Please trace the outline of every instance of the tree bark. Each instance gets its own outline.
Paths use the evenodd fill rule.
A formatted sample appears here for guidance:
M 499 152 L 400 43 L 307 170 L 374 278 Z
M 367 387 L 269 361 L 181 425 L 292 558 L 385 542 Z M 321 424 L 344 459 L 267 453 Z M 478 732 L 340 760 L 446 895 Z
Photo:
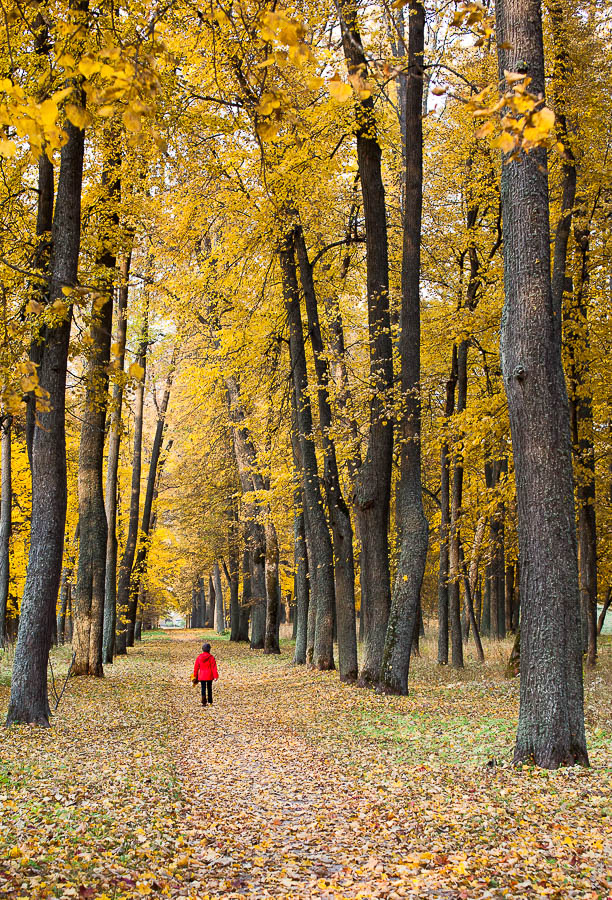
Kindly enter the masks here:
M 130 593 L 132 570 L 137 546 L 140 505 L 144 400 L 147 354 L 149 341 L 148 328 L 148 306 L 149 300 L 148 293 L 145 297 L 142 332 L 136 360 L 142 371 L 142 375 L 136 384 L 134 402 L 134 437 L 132 467 L 132 477 L 127 538 L 126 544 L 119 568 L 117 594 L 117 616 L 115 646 L 117 655 L 123 655 L 127 653 L 131 597 Z
M 39 410 L 32 439 L 32 510 L 29 559 L 25 587 L 21 605 L 18 636 L 14 660 L 7 724 L 32 723 L 48 726 L 50 713 L 47 683 L 47 668 L 61 572 L 67 500 L 65 426 L 65 398 L 68 352 L 73 308 L 67 302 L 62 288 L 73 288 L 77 282 L 81 227 L 81 198 L 85 133 L 68 122 L 64 125 L 68 140 L 61 150 L 60 174 L 52 230 L 53 247 L 50 268 L 49 302 L 58 304 L 58 318 L 44 330 L 43 353 L 38 373 L 40 387 L 48 392 L 48 411 Z M 84 3 L 78 10 L 87 13 Z
M 219 563 L 216 560 L 213 567 L 213 581 L 215 592 L 215 606 L 214 625 L 217 634 L 222 634 L 225 629 L 225 614 Z
M 463 668 L 463 641 L 461 625 L 460 580 L 460 521 L 462 510 L 464 466 L 461 450 L 453 453 L 450 505 L 449 553 L 449 618 L 451 637 L 451 664 L 453 668 Z M 467 373 L 468 343 L 465 339 L 459 343 L 457 350 L 457 396 L 456 411 L 459 415 L 466 409 L 467 401 L 468 378 Z
M 206 619 L 203 627 L 212 629 L 214 626 L 216 602 L 214 580 L 212 574 L 209 577 L 209 583 L 208 604 L 206 608 Z
M 335 442 L 331 434 L 332 414 L 329 399 L 330 372 L 322 337 L 313 273 L 301 227 L 295 231 L 296 246 L 302 289 L 304 295 L 308 326 L 313 351 L 317 380 L 319 417 L 324 457 L 323 481 L 329 513 L 332 533 L 339 669 L 340 679 L 346 682 L 355 681 L 358 673 L 355 604 L 355 580 L 353 546 L 353 532 L 349 511 L 341 489 Z
M 166 418 L 174 375 L 178 348 L 178 343 L 174 348 L 160 406 L 159 406 L 148 474 L 137 552 L 131 575 L 129 617 L 127 639 L 127 646 L 133 646 L 138 601 L 141 585 L 145 572 L 153 522 L 153 506 L 157 497 L 163 466 L 172 443 L 171 439 L 162 457 L 162 446 L 166 425 Z
M 439 665 L 448 665 L 449 635 L 449 572 L 450 496 L 450 452 L 448 435 L 449 421 L 454 412 L 455 402 L 455 393 L 457 381 L 457 347 L 454 343 L 452 353 L 451 370 L 446 385 L 445 418 L 444 428 L 445 432 L 441 449 L 441 500 L 440 549 L 438 583 L 438 650 L 437 661 Z
M 249 623 L 251 608 L 251 568 L 250 553 L 247 547 L 244 549 L 242 559 L 242 601 L 240 607 L 239 632 L 238 640 L 242 642 L 248 642 L 249 638 Z
M 290 355 L 303 475 L 303 494 L 307 515 L 313 556 L 316 560 L 317 571 L 313 587 L 315 594 L 316 617 L 312 665 L 319 670 L 334 669 L 333 645 L 333 614 L 335 599 L 333 572 L 333 551 L 321 495 L 313 431 L 312 415 L 308 390 L 308 381 L 294 249 L 295 234 L 293 230 L 287 234 L 279 251 L 279 259 L 282 275 L 283 291 L 290 333 Z
M 516 477 L 520 563 L 521 627 L 521 672 L 519 720 L 514 762 L 532 761 L 545 768 L 588 762 L 584 724 L 580 611 L 576 542 L 569 410 L 561 356 L 560 329 L 556 328 L 551 285 L 547 162 L 545 150 L 535 149 L 503 162 L 501 188 L 504 239 L 505 299 L 500 338 L 502 370 L 509 409 Z M 530 89 L 543 95 L 545 85 L 541 9 L 539 0 L 498 0 L 496 9 L 500 73 L 522 71 L 531 78 Z
M 370 417 L 367 454 L 354 479 L 354 498 L 362 549 L 367 596 L 364 643 L 364 659 L 359 683 L 374 684 L 379 681 L 391 601 L 388 535 L 392 460 L 393 426 L 391 419 L 393 372 L 389 301 L 388 245 L 385 198 L 381 164 L 382 153 L 378 137 L 373 95 L 356 102 L 357 154 L 365 223 L 370 371 Z M 343 47 L 350 76 L 366 79 L 368 66 L 357 22 L 357 5 L 355 0 L 339 0 Z
M 230 542 L 228 557 L 229 568 L 223 560 L 223 566 L 230 591 L 230 641 L 235 642 L 239 641 L 240 619 L 239 584 L 239 562 L 237 550 Z
M 106 554 L 108 533 L 103 484 L 104 444 L 108 398 L 108 368 L 110 361 L 113 303 L 113 285 L 116 262 L 116 245 L 119 220 L 117 206 L 120 188 L 118 174 L 120 159 L 117 153 L 118 135 L 113 128 L 108 136 L 102 178 L 103 199 L 101 204 L 98 237 L 102 251 L 97 263 L 102 270 L 101 292 L 93 297 L 90 354 L 87 364 L 85 401 L 81 429 L 78 474 L 78 487 L 80 534 L 77 579 L 73 610 L 74 626 L 74 650 L 73 675 L 103 676 L 103 626 L 105 599 Z
M 588 303 L 587 299 L 589 276 L 590 235 L 588 229 L 576 225 L 574 229 L 578 262 L 577 286 L 572 293 L 567 325 L 570 361 L 568 374 L 573 453 L 576 465 L 576 499 L 578 510 L 578 554 L 583 642 L 587 665 L 592 668 L 596 663 L 597 651 L 597 540 L 595 462 L 593 402 L 588 363 L 589 349 Z
M 408 43 L 408 66 L 405 79 L 405 190 L 402 269 L 402 303 L 400 323 L 400 339 L 402 409 L 398 425 L 401 436 L 400 455 L 400 479 L 397 496 L 398 536 L 399 551 L 396 578 L 390 612 L 381 669 L 381 685 L 385 691 L 403 695 L 408 693 L 408 676 L 414 632 L 418 648 L 420 595 L 428 547 L 428 525 L 423 507 L 421 473 L 420 326 L 420 274 L 422 206 L 423 198 L 423 139 L 422 126 L 424 42 L 425 13 L 423 3 L 418 0 L 409 2 Z
M 602 609 L 597 622 L 597 634 L 600 635 L 604 625 L 607 613 L 609 608 L 612 603 L 612 586 L 609 586 L 607 590 L 606 597 L 602 607 Z
M 111 664 L 114 656 L 117 602 L 117 558 L 118 550 L 117 539 L 118 471 L 122 424 L 123 386 L 119 377 L 113 388 L 107 460 L 107 470 L 105 494 L 105 504 L 108 531 L 106 553 L 105 596 L 103 638 L 103 664 Z M 129 289 L 129 278 L 132 253 L 131 246 L 123 255 L 119 268 L 119 283 L 117 291 L 117 327 L 116 334 L 117 354 L 116 358 L 117 366 L 116 371 L 120 377 L 124 370 L 127 329 L 127 313 Z
M 1 470 L 0 503 L 0 649 L 5 645 L 7 638 L 7 616 L 10 580 L 10 540 L 12 528 L 12 455 L 11 450 L 12 416 L 5 413 L 0 420 Z

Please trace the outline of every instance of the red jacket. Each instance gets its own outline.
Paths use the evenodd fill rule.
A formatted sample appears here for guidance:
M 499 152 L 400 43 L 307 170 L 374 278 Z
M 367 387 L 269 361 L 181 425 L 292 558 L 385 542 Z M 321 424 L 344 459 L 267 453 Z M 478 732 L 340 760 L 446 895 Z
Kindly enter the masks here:
M 196 659 L 194 667 L 194 676 L 200 681 L 206 681 L 217 680 L 219 676 L 215 659 L 209 652 L 203 652 Z

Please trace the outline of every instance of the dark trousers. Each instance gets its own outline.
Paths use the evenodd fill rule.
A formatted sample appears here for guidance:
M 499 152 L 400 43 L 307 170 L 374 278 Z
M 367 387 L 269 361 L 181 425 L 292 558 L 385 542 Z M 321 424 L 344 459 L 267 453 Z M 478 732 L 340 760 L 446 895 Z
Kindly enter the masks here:
M 202 705 L 207 705 L 207 696 L 208 698 L 208 703 L 212 705 L 213 701 L 212 696 L 212 680 L 206 681 L 200 681 L 201 687 Z

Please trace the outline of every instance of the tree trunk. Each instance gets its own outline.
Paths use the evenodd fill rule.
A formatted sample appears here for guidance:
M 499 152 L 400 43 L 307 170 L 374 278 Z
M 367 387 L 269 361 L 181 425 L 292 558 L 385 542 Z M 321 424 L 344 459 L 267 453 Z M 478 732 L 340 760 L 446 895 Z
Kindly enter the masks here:
M 127 538 L 126 544 L 119 568 L 117 594 L 117 617 L 115 647 L 117 655 L 127 654 L 128 638 L 128 630 L 130 622 L 130 606 L 132 599 L 130 594 L 132 573 L 138 536 L 140 501 L 144 399 L 147 353 L 149 341 L 148 330 L 148 310 L 149 298 L 146 294 L 142 333 L 136 360 L 143 372 L 135 387 L 134 408 L 134 439 L 132 465 L 132 477 Z
M 225 614 L 220 571 L 219 563 L 215 561 L 213 568 L 213 580 L 215 592 L 215 604 L 214 625 L 217 634 L 222 634 L 225 629 Z
M 206 608 L 206 618 L 202 627 L 213 629 L 214 627 L 216 602 L 215 595 L 215 589 L 213 576 L 209 574 L 209 581 L 208 604 Z
M 11 448 L 12 416 L 4 414 L 0 420 L 1 472 L 0 501 L 0 649 L 5 645 L 7 637 L 7 614 L 10 580 L 10 540 L 12 528 L 12 480 L 11 471 L 12 457 Z
M 14 660 L 7 723 L 34 723 L 48 726 L 50 713 L 47 683 L 47 668 L 61 572 L 67 500 L 65 426 L 65 401 L 67 366 L 72 313 L 62 289 L 74 287 L 77 282 L 81 227 L 81 198 L 84 146 L 84 132 L 68 122 L 64 126 L 68 139 L 61 152 L 60 172 L 52 233 L 53 246 L 50 267 L 49 301 L 59 305 L 57 322 L 44 328 L 42 360 L 38 372 L 39 385 L 48 392 L 49 411 L 38 411 L 32 442 L 32 509 L 29 560 L 25 587 L 21 605 L 18 637 Z
M 576 224 L 575 233 L 579 271 L 576 288 L 571 295 L 571 305 L 566 326 L 570 357 L 568 377 L 570 397 L 570 410 L 573 452 L 576 465 L 576 499 L 578 510 L 578 547 L 579 581 L 581 601 L 581 618 L 583 626 L 583 646 L 588 667 L 596 665 L 597 649 L 597 550 L 596 499 L 593 403 L 588 364 L 589 350 L 588 301 L 587 297 L 589 277 L 588 263 L 590 248 L 590 236 L 587 228 L 579 228 Z
M 612 586 L 608 586 L 605 600 L 603 604 L 602 609 L 597 622 L 597 634 L 600 635 L 604 625 L 607 613 L 609 608 L 612 603 Z
M 503 161 L 501 190 L 503 218 L 505 276 L 505 300 L 500 337 L 502 370 L 509 409 L 516 477 L 522 618 L 520 708 L 514 762 L 532 761 L 547 768 L 588 762 L 584 724 L 580 614 L 569 413 L 561 356 L 560 329 L 556 328 L 551 290 L 548 185 L 546 151 L 535 149 Z M 530 89 L 543 95 L 545 86 L 541 10 L 539 0 L 498 0 L 496 8 L 500 73 L 522 71 L 531 78 Z
M 422 124 L 424 41 L 425 14 L 422 2 L 411 0 L 409 7 L 408 67 L 405 79 L 405 190 L 402 273 L 402 303 L 400 323 L 400 339 L 402 407 L 398 425 L 401 434 L 400 455 L 400 479 L 397 496 L 398 536 L 398 564 L 381 668 L 381 685 L 385 691 L 406 695 L 413 634 L 418 648 L 420 595 L 428 547 L 428 526 L 422 502 L 421 456 L 420 341 L 420 265 L 423 188 L 423 143 Z
M 162 457 L 162 445 L 166 424 L 166 417 L 175 369 L 178 344 L 174 348 L 161 403 L 159 407 L 147 481 L 147 485 L 140 529 L 138 549 L 132 571 L 130 590 L 130 604 L 127 642 L 127 646 L 133 646 L 134 630 L 137 614 L 137 607 L 141 584 L 145 573 L 154 517 L 153 508 L 158 493 L 163 467 L 172 443 L 171 439 Z
M 304 516 L 301 507 L 301 490 L 295 492 L 299 495 L 299 500 L 294 513 L 294 588 L 296 607 L 294 614 L 295 638 L 295 645 L 293 663 L 297 665 L 304 665 L 306 661 L 307 628 L 309 597 L 308 565 L 305 538 Z
M 285 238 L 279 253 L 285 303 L 290 332 L 290 355 L 298 432 L 303 473 L 303 494 L 313 554 L 317 568 L 316 577 L 312 586 L 315 596 L 316 617 L 312 665 L 319 669 L 326 670 L 334 669 L 333 647 L 333 612 L 335 600 L 333 570 L 333 552 L 321 495 L 313 431 L 312 415 L 308 390 L 308 381 L 294 250 L 294 233 L 292 230 Z
M 358 673 L 355 607 L 355 580 L 353 546 L 353 532 L 349 511 L 343 496 L 340 481 L 335 442 L 331 435 L 332 415 L 329 399 L 330 372 L 322 337 L 313 273 L 301 227 L 295 231 L 296 246 L 302 289 L 304 295 L 308 326 L 313 352 L 317 379 L 319 419 L 324 456 L 324 468 L 323 481 L 330 518 L 334 560 L 335 601 L 340 679 L 346 682 L 355 681 Z
M 230 590 L 230 641 L 235 642 L 239 640 L 240 613 L 239 590 L 239 562 L 236 548 L 232 544 L 230 535 L 230 544 L 228 556 L 229 564 L 229 568 L 223 560 L 223 566 Z
M 81 427 L 78 473 L 79 520 L 80 526 L 79 556 L 73 614 L 75 631 L 73 675 L 103 676 L 103 626 L 105 599 L 106 556 L 108 533 L 103 484 L 104 446 L 108 397 L 108 368 L 110 361 L 113 303 L 113 284 L 116 261 L 116 244 L 119 219 L 117 209 L 120 188 L 117 174 L 120 161 L 117 154 L 118 135 L 113 128 L 108 136 L 102 179 L 103 201 L 101 205 L 98 238 L 102 250 L 97 262 L 102 271 L 101 293 L 93 297 L 90 356 L 87 362 L 85 402 Z
M 460 574 L 460 520 L 462 512 L 463 484 L 464 469 L 462 451 L 455 451 L 453 455 L 450 506 L 449 561 L 449 618 L 451 637 L 451 663 L 453 668 L 463 668 L 463 641 L 461 629 Z M 457 347 L 457 398 L 456 411 L 459 415 L 466 409 L 468 382 L 467 372 L 468 342 L 464 340 Z
M 248 642 L 249 638 L 249 622 L 252 596 L 251 591 L 251 568 L 250 553 L 247 547 L 244 549 L 242 560 L 242 601 L 240 607 L 239 630 L 239 635 L 238 640 L 242 642 Z
M 361 684 L 373 684 L 379 681 L 391 601 L 388 536 L 392 461 L 393 425 L 391 419 L 391 396 L 393 385 L 393 371 L 389 303 L 388 249 L 385 197 L 381 165 L 381 149 L 378 139 L 373 95 L 355 104 L 358 166 L 362 192 L 366 237 L 367 288 L 371 388 L 369 434 L 366 459 L 360 467 L 354 482 L 354 497 L 362 549 L 367 596 L 364 643 L 364 660 L 360 677 Z M 355 0 L 339 0 L 343 47 L 350 76 L 365 79 L 367 75 L 367 61 L 357 23 L 357 5 Z
M 266 540 L 265 576 L 266 580 L 266 616 L 264 646 L 264 650 L 266 654 L 280 653 L 279 636 L 279 593 L 280 589 L 279 574 L 279 551 L 276 530 L 272 521 L 268 519 L 265 526 Z
M 105 505 L 108 530 L 106 554 L 105 597 L 103 639 L 103 664 L 112 664 L 115 648 L 116 611 L 117 597 L 117 537 L 118 471 L 122 416 L 123 386 L 119 376 L 113 388 L 107 460 L 107 470 L 105 494 Z M 117 293 L 116 371 L 120 377 L 124 369 L 127 328 L 127 313 L 129 289 L 129 276 L 132 252 L 131 247 L 122 258 L 119 269 L 119 282 Z
M 490 611 L 490 636 L 496 639 L 503 639 L 505 635 L 505 566 L 504 523 L 505 509 L 503 503 L 499 502 L 490 519 L 489 537 L 491 557 L 486 576 L 490 579 L 489 595 Z M 487 486 L 490 490 L 494 490 L 498 487 L 501 475 L 506 466 L 505 460 L 495 460 L 485 462 L 485 478 Z
M 449 635 L 449 545 L 450 519 L 450 452 L 448 435 L 449 421 L 454 412 L 455 400 L 455 392 L 457 381 L 457 348 L 455 343 L 452 352 L 451 370 L 446 385 L 445 420 L 444 426 L 445 430 L 441 451 L 441 499 L 440 549 L 438 583 L 438 650 L 437 661 L 439 665 L 448 665 Z
M 513 633 L 515 629 L 513 624 L 514 620 L 515 588 L 515 572 L 513 564 L 507 564 L 505 571 L 505 582 L 504 586 L 505 592 L 505 619 L 506 633 Z

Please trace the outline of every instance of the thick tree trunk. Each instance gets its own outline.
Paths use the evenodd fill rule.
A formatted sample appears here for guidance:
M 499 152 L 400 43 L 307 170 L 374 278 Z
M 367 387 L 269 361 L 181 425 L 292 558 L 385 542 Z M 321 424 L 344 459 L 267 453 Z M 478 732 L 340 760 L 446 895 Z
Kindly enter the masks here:
M 101 295 L 93 298 L 90 355 L 87 363 L 85 404 L 82 418 L 78 474 L 78 488 L 80 535 L 76 590 L 74 597 L 74 658 L 72 674 L 101 677 L 103 673 L 103 621 L 104 617 L 106 557 L 108 533 L 103 484 L 104 444 L 108 396 L 108 368 L 110 361 L 113 303 L 113 284 L 116 260 L 119 191 L 117 146 L 118 136 L 114 130 L 108 135 L 109 146 L 104 149 L 106 155 L 102 177 L 103 202 L 101 206 L 98 234 L 101 250 L 98 264 L 102 271 Z
M 457 382 L 457 346 L 453 345 L 450 375 L 446 383 L 445 418 L 444 428 L 446 429 L 441 448 L 441 480 L 440 503 L 441 507 L 440 546 L 438 584 L 438 650 L 437 661 L 439 665 L 448 665 L 449 636 L 449 577 L 450 571 L 449 560 L 450 510 L 450 451 L 448 435 L 449 421 L 454 412 L 455 402 L 455 393 Z
M 424 32 L 425 20 L 424 5 L 418 0 L 409 2 L 408 43 L 408 66 L 405 78 L 404 110 L 405 120 L 405 188 L 402 275 L 402 302 L 400 324 L 400 340 L 402 409 L 398 424 L 400 433 L 400 479 L 397 495 L 398 547 L 397 572 L 388 624 L 380 678 L 383 690 L 403 695 L 408 692 L 408 677 L 412 643 L 418 649 L 420 618 L 420 595 L 428 547 L 428 526 L 422 502 L 421 462 L 420 339 L 420 264 L 423 185 L 423 142 L 422 125 Z
M 356 680 L 358 672 L 355 605 L 355 580 L 353 546 L 353 532 L 349 511 L 342 493 L 334 439 L 331 435 L 332 415 L 329 399 L 330 372 L 323 342 L 312 268 L 301 228 L 297 228 L 295 233 L 301 283 L 305 301 L 309 333 L 313 350 L 317 380 L 319 418 L 324 456 L 324 470 L 323 479 L 330 518 L 334 559 L 335 601 L 340 679 L 347 682 Z
M 366 236 L 367 285 L 371 394 L 369 433 L 367 455 L 356 476 L 354 483 L 354 496 L 362 548 L 367 597 L 365 624 L 364 659 L 360 678 L 361 684 L 373 684 L 379 681 L 391 601 L 388 536 L 392 461 L 393 425 L 391 419 L 391 395 L 393 384 L 393 371 L 389 303 L 388 247 L 385 196 L 381 165 L 381 148 L 378 140 L 373 95 L 356 103 L 357 156 L 363 202 Z M 355 0 L 339 0 L 343 46 L 350 76 L 365 79 L 367 75 L 367 61 L 357 23 L 357 5 Z
M 7 615 L 10 580 L 10 540 L 12 528 L 12 457 L 11 448 L 12 416 L 5 414 L 0 418 L 0 453 L 1 475 L 0 498 L 0 649 L 5 645 L 7 637 Z
M 561 358 L 560 329 L 556 327 L 551 288 L 547 162 L 545 150 L 534 150 L 503 161 L 501 190 L 503 218 L 505 276 L 505 303 L 501 326 L 501 359 L 511 427 L 516 476 L 520 565 L 520 590 L 522 611 L 520 707 L 515 762 L 531 761 L 548 768 L 588 762 L 584 725 L 580 613 L 569 412 Z M 522 71 L 531 78 L 530 89 L 544 95 L 545 80 L 540 0 L 499 0 L 496 7 L 500 73 Z
M 301 507 L 301 490 L 299 490 L 300 506 L 296 507 L 294 514 L 294 588 L 296 607 L 294 614 L 295 645 L 293 663 L 297 665 L 304 665 L 306 661 L 306 653 L 309 594 L 308 565 L 305 538 L 304 516 Z
M 134 437 L 132 465 L 132 477 L 127 538 L 126 544 L 119 568 L 117 594 L 117 616 L 115 646 L 117 655 L 127 654 L 128 638 L 128 629 L 130 624 L 131 580 L 138 536 L 142 458 L 142 446 L 144 399 L 147 353 L 149 341 L 148 330 L 148 295 L 146 295 L 142 332 L 136 360 L 143 372 L 135 387 L 134 408 Z
M 114 658 L 117 600 L 117 506 L 118 472 L 121 432 L 123 393 L 123 386 L 119 378 L 113 388 L 107 460 L 107 470 L 105 494 L 105 505 L 108 529 L 106 553 L 105 596 L 103 638 L 103 664 L 111 664 Z M 120 377 L 124 369 L 127 328 L 127 313 L 129 289 L 129 276 L 132 252 L 130 248 L 122 258 L 119 268 L 119 283 L 117 291 L 116 358 L 117 370 Z
M 234 546 L 230 546 L 228 556 L 229 568 L 223 560 L 223 566 L 230 591 L 230 641 L 235 642 L 239 640 L 240 613 L 239 590 L 239 564 L 238 553 Z
M 43 356 L 38 372 L 40 386 L 48 392 L 49 411 L 38 411 L 32 442 L 32 509 L 29 560 L 25 587 L 21 605 L 18 637 L 14 660 L 7 723 L 35 723 L 48 726 L 50 713 L 47 684 L 47 669 L 61 573 L 66 511 L 66 492 L 65 401 L 67 365 L 72 313 L 62 289 L 76 286 L 81 232 L 81 197 L 84 147 L 84 132 L 68 122 L 64 126 L 68 139 L 61 152 L 60 172 L 52 233 L 53 247 L 50 268 L 49 301 L 60 306 L 57 323 L 46 327 L 43 338 Z
M 320 670 L 334 669 L 333 644 L 333 628 L 335 596 L 333 570 L 333 551 L 321 495 L 314 441 L 312 415 L 308 390 L 308 381 L 294 250 L 294 231 L 287 235 L 279 253 L 285 303 L 290 332 L 290 353 L 297 424 L 303 475 L 303 495 L 313 556 L 316 560 L 317 571 L 313 587 L 315 595 L 316 616 L 312 664 Z

